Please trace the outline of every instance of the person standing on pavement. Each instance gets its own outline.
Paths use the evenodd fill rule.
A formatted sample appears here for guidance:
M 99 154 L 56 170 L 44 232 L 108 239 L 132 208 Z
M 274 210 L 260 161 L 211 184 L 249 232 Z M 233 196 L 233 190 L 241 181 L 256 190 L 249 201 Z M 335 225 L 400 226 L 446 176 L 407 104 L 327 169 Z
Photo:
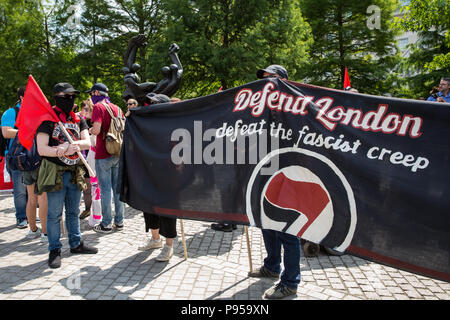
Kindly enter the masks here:
M 123 230 L 124 222 L 124 203 L 120 201 L 120 193 L 117 186 L 119 169 L 119 157 L 110 155 L 106 150 L 105 137 L 111 123 L 111 117 L 105 105 L 108 105 L 115 117 L 122 113 L 117 105 L 111 103 L 108 94 L 108 90 L 107 86 L 101 83 L 95 83 L 89 91 L 94 106 L 91 120 L 92 126 L 89 130 L 90 133 L 97 136 L 96 141 L 95 166 L 101 194 L 102 222 L 94 227 L 94 231 L 101 233 L 112 233 L 113 227 L 118 231 Z M 114 224 L 112 227 L 112 209 L 111 200 L 113 198 L 115 206 Z
M 27 192 L 25 184 L 23 182 L 23 171 L 10 169 L 9 166 L 5 164 L 8 172 L 12 178 L 14 203 L 16 212 L 16 227 L 20 229 L 27 228 L 28 224 L 27 217 Z M 18 131 L 15 125 L 18 113 L 22 103 L 26 88 L 23 86 L 17 89 L 17 94 L 19 99 L 15 107 L 11 108 L 4 112 L 1 119 L 1 128 L 4 139 L 9 139 L 9 148 Z M 8 151 L 6 150 L 5 157 Z
M 143 212 L 145 223 L 145 228 L 146 236 L 143 244 L 138 247 L 138 250 L 145 251 L 159 248 L 163 248 L 160 253 L 156 258 L 157 261 L 162 262 L 169 261 L 173 254 L 173 242 L 177 235 L 176 224 L 177 219 L 158 215 L 153 211 L 149 212 Z M 146 102 L 150 105 L 161 103 L 166 103 L 171 102 L 169 97 L 163 94 L 148 94 Z M 166 244 L 163 246 L 161 235 L 166 238 Z M 147 236 L 149 229 L 151 237 Z
M 249 272 L 250 277 L 280 278 L 280 281 L 264 293 L 264 297 L 268 299 L 279 299 L 296 294 L 298 286 L 300 282 L 300 264 L 301 250 L 300 239 L 296 236 L 274 230 L 262 229 L 262 233 L 267 255 L 261 268 L 255 271 Z M 277 77 L 283 80 L 288 80 L 288 74 L 285 68 L 279 65 L 270 65 L 268 68 L 257 70 L 257 78 Z M 284 269 L 281 274 L 282 247 L 284 251 L 283 257 Z M 273 118 L 276 120 L 276 113 Z
M 81 191 L 87 187 L 84 179 L 85 169 L 81 162 L 77 152 L 89 149 L 90 141 L 86 122 L 78 117 L 73 111 L 76 95 L 80 93 L 69 83 L 58 83 L 52 88 L 56 104 L 53 108 L 56 114 L 72 138 L 74 143 L 69 143 L 67 138 L 57 123 L 52 121 L 45 121 L 38 127 L 36 137 L 37 148 L 42 160 L 37 181 L 38 193 L 47 192 L 48 205 L 47 226 L 47 233 L 49 245 L 49 255 L 48 264 L 50 268 L 59 268 L 61 264 L 61 252 L 62 244 L 60 240 L 61 226 L 61 218 L 63 207 L 65 207 L 67 228 L 70 252 L 76 254 L 95 254 L 98 250 L 85 244 L 81 236 L 79 214 L 79 207 L 81 195 Z

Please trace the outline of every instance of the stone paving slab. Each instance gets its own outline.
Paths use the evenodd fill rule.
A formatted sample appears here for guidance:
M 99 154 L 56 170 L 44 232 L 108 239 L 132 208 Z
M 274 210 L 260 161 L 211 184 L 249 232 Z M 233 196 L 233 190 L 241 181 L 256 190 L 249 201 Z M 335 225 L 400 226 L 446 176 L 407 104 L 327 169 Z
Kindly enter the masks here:
M 144 222 L 142 213 L 126 205 L 124 231 L 107 234 L 98 234 L 91 230 L 86 221 L 80 222 L 84 240 L 100 249 L 97 255 L 72 255 L 69 251 L 67 236 L 62 236 L 62 268 L 52 269 L 47 267 L 48 247 L 38 239 L 28 241 L 24 239 L 29 229 L 18 230 L 15 226 L 13 199 L 11 193 L 1 193 L 0 198 L 0 300 L 194 300 L 261 300 L 264 291 L 273 285 L 275 280 L 248 278 L 249 262 L 247 245 L 243 225 L 230 233 L 216 232 L 210 228 L 210 223 L 190 220 L 183 220 L 188 257 L 185 261 L 181 239 L 180 222 L 176 223 L 179 236 L 174 242 L 174 257 L 167 264 L 154 260 L 160 251 L 141 252 L 136 249 L 144 237 Z M 450 283 L 410 273 L 348 255 L 334 256 L 321 252 L 317 257 L 307 258 L 302 256 L 300 264 L 302 280 L 296 296 L 291 300 L 448 300 L 450 296 Z M 266 254 L 259 228 L 249 228 L 253 269 L 260 267 Z

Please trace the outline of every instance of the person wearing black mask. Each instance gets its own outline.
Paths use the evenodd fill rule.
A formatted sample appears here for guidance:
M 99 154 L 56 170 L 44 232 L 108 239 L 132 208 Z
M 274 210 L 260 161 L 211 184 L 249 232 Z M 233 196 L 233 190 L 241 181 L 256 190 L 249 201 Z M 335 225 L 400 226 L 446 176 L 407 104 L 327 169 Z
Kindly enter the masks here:
M 47 192 L 48 203 L 47 224 L 47 233 L 49 245 L 49 257 L 48 264 L 50 268 L 59 268 L 61 264 L 61 258 L 60 225 L 63 206 L 66 212 L 66 222 L 69 244 L 71 253 L 92 254 L 97 253 L 97 249 L 88 246 L 82 241 L 81 236 L 79 216 L 79 207 L 81 195 L 81 191 L 87 187 L 84 179 L 85 169 L 80 160 L 78 151 L 90 149 L 90 142 L 87 124 L 84 119 L 80 119 L 73 111 L 76 95 L 80 93 L 69 83 L 59 83 L 54 86 L 53 91 L 56 104 L 53 109 L 72 138 L 74 143 L 70 143 L 56 122 L 44 121 L 37 130 L 36 138 L 38 151 L 42 158 L 37 183 L 38 192 Z

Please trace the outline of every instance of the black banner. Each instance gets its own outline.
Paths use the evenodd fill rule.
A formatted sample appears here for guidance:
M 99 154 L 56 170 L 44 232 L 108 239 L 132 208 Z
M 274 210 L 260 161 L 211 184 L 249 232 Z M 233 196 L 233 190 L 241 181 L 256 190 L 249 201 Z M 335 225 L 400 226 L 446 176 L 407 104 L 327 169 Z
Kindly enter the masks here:
M 231 222 L 295 234 L 304 239 L 375 261 L 443 280 L 450 281 L 450 222 L 446 215 L 450 207 L 450 195 L 448 191 L 449 172 L 450 106 L 446 104 L 367 95 L 312 86 L 273 78 L 260 80 L 215 94 L 181 102 L 136 108 L 127 120 L 121 159 L 121 199 L 136 209 L 189 219 Z

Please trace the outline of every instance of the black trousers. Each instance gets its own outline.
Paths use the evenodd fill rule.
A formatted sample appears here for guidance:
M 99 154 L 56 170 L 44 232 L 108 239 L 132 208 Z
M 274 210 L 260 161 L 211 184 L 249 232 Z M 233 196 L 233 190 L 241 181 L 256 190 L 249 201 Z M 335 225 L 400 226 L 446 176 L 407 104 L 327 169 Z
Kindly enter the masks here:
M 168 217 L 160 216 L 153 213 L 143 212 L 145 223 L 145 231 L 147 232 L 151 229 L 159 229 L 159 233 L 166 238 L 174 238 L 177 236 L 176 225 L 176 218 L 172 218 Z

